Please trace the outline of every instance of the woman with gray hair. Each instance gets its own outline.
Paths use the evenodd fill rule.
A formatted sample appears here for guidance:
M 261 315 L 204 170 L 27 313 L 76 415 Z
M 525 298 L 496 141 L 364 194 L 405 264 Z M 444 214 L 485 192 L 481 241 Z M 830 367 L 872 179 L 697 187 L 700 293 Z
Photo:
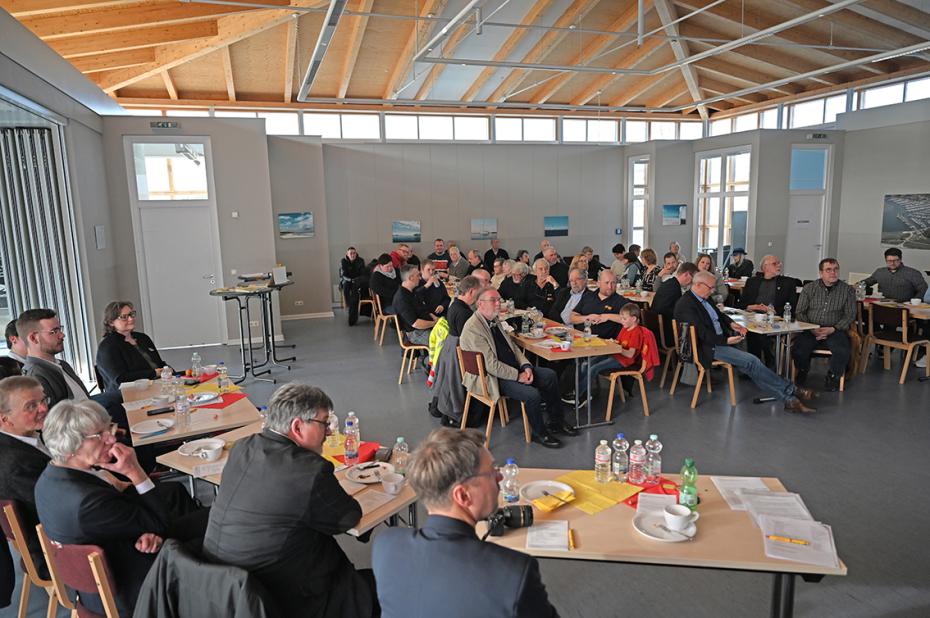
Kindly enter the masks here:
M 109 415 L 101 405 L 91 400 L 78 401 L 62 400 L 50 410 L 44 424 L 43 438 L 53 460 L 39 478 L 35 488 L 37 513 L 49 538 L 63 544 L 94 544 L 102 547 L 115 579 L 117 602 L 121 615 L 131 615 L 140 587 L 168 531 L 172 518 L 171 490 L 164 486 L 156 487 L 140 465 L 133 449 L 115 440 Z M 173 537 L 185 540 L 202 536 L 206 521 L 204 514 L 173 527 Z M 81 602 L 91 610 L 103 614 L 103 608 L 97 595 L 81 595 Z M 129 478 L 129 483 L 117 480 L 110 472 Z M 182 495 L 187 496 L 181 484 L 171 483 Z M 188 504 L 193 507 L 193 502 L 187 497 Z
M 516 309 L 527 309 L 526 295 L 523 283 L 528 275 L 530 270 L 528 265 L 521 261 L 517 261 L 511 268 L 511 274 L 504 278 L 498 287 L 499 292 L 502 298 L 506 300 L 512 300 Z

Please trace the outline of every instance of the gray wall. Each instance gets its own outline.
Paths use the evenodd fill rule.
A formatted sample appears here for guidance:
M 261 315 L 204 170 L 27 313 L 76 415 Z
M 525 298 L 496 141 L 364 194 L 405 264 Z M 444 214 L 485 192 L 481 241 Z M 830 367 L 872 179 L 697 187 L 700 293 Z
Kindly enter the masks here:
M 325 202 L 323 148 L 319 140 L 312 138 L 290 138 L 268 136 L 268 143 L 272 203 L 275 219 L 278 213 L 310 211 L 314 215 L 315 237 L 309 238 L 281 239 L 275 230 L 274 242 L 277 260 L 285 265 L 293 274 L 294 285 L 283 289 L 280 296 L 282 316 L 332 315 L 330 280 L 331 267 L 328 237 L 328 214 Z M 339 269 L 338 255 L 333 268 Z M 334 276 L 331 281 L 337 282 L 338 278 Z
M 366 261 L 391 248 L 391 220 L 406 219 L 421 220 L 422 243 L 412 244 L 415 253 L 422 257 L 432 252 L 432 240 L 437 237 L 456 241 L 461 248 L 486 250 L 490 243 L 470 239 L 471 218 L 497 218 L 502 247 L 512 254 L 521 248 L 536 253 L 543 234 L 543 215 L 569 215 L 569 236 L 549 239 L 565 257 L 588 244 L 606 260 L 611 259 L 610 248 L 618 239 L 614 234 L 615 227 L 625 227 L 623 147 L 595 146 L 418 144 L 323 145 L 331 267 L 333 277 L 347 245 L 355 245 Z
M 152 118 L 138 117 L 105 117 L 103 132 L 109 201 L 111 205 L 113 234 L 119 267 L 117 281 L 121 298 L 138 301 L 140 293 L 129 197 L 129 185 L 123 147 L 123 136 L 169 135 L 210 137 L 219 224 L 221 258 L 224 270 L 219 285 L 234 285 L 238 279 L 231 272 L 246 273 L 270 270 L 276 263 L 274 248 L 268 149 L 263 120 L 251 119 L 179 118 L 180 128 L 169 133 L 161 131 L 153 132 L 149 125 Z M 238 339 L 237 315 L 232 304 L 227 302 L 227 322 L 229 339 Z M 237 219 L 232 218 L 232 211 L 240 213 Z

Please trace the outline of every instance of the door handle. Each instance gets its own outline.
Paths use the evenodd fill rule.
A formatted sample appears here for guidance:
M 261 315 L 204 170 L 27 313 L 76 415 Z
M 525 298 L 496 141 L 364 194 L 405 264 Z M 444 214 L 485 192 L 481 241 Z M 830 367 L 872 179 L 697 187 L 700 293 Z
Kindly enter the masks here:
M 215 279 L 215 274 L 207 274 L 209 275 L 205 275 L 201 278 L 205 279 L 209 279 L 211 280 Z

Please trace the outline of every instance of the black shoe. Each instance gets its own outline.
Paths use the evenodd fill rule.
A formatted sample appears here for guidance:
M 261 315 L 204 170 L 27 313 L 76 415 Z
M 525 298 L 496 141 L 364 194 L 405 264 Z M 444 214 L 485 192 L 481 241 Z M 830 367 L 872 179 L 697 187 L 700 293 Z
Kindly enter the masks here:
M 446 415 L 441 415 L 440 424 L 445 427 L 460 427 L 460 421 Z
M 428 409 L 430 416 L 435 418 L 439 418 L 443 416 L 441 412 L 439 411 L 438 407 L 437 398 L 433 398 L 428 405 Z
M 573 437 L 578 435 L 578 430 L 574 426 L 567 422 L 563 422 L 558 424 L 552 424 L 548 426 L 548 431 L 552 434 L 557 434 L 571 436 Z
M 799 386 L 804 386 L 806 382 L 809 371 L 807 370 L 798 370 L 796 374 L 795 384 Z
M 532 441 L 543 446 L 547 448 L 559 448 L 562 446 L 562 442 L 556 438 L 548 434 L 540 436 L 535 434 L 532 438 Z
M 575 392 L 571 391 L 561 396 L 560 398 L 562 402 L 568 405 L 575 405 Z
M 832 372 L 828 372 L 824 384 L 824 390 L 830 392 L 835 392 L 839 390 L 840 383 L 840 379 Z

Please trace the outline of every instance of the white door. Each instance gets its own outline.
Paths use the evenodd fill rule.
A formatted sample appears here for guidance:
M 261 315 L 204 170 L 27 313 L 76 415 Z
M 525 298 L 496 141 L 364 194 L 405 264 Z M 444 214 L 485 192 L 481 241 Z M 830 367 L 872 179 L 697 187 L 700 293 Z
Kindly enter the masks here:
M 801 279 L 816 279 L 818 275 L 818 264 L 823 255 L 823 246 L 824 194 L 818 195 L 794 195 L 790 196 L 789 221 L 783 272 L 787 275 Z
M 129 179 L 134 236 L 145 330 L 163 348 L 225 343 L 226 326 L 225 310 L 221 299 L 208 294 L 223 279 L 209 139 L 184 136 L 160 137 L 124 137 Z

